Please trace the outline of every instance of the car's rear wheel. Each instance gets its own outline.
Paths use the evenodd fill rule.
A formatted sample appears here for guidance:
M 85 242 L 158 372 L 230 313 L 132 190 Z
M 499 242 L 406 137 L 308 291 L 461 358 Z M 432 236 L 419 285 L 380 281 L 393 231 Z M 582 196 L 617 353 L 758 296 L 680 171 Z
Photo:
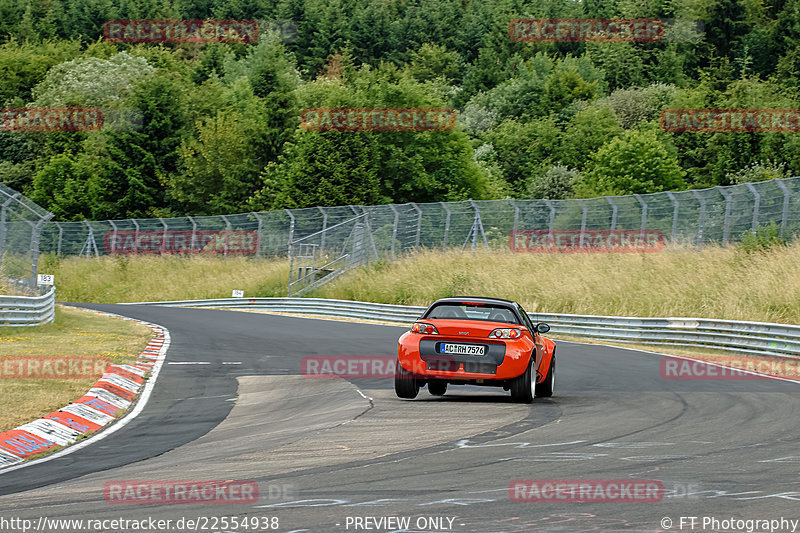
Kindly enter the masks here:
M 551 358 L 551 359 L 547 375 L 544 380 L 536 385 L 535 392 L 536 397 L 552 397 L 554 390 L 556 366 L 555 349 Z
M 511 380 L 510 386 L 512 401 L 520 403 L 530 403 L 533 399 L 535 394 L 536 382 L 535 378 L 533 378 L 533 368 L 532 370 L 533 357 L 531 357 L 526 371 L 520 376 Z
M 446 393 L 447 387 L 447 382 L 443 381 L 428 381 L 428 390 L 431 395 L 438 396 L 442 396 Z
M 395 378 L 395 388 L 396 394 L 399 398 L 412 399 L 416 397 L 419 393 L 420 385 L 418 381 L 413 374 L 405 370 L 398 361 L 396 365 Z

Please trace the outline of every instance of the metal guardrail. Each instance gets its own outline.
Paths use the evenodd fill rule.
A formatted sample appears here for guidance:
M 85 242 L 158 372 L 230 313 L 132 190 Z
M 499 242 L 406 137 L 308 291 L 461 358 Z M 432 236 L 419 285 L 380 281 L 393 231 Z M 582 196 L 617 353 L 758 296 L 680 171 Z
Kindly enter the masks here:
M 52 322 L 55 317 L 55 287 L 51 287 L 47 293 L 41 296 L 28 297 L 24 296 L 0 296 L 0 327 L 19 327 L 43 325 Z
M 592 339 L 660 345 L 674 345 L 711 348 L 744 354 L 767 355 L 782 357 L 800 357 L 800 326 L 770 323 L 682 317 L 648 318 L 541 313 L 529 313 L 532 321 L 549 323 L 552 333 Z M 184 307 L 210 307 L 243 308 L 326 317 L 369 319 L 401 324 L 410 324 L 427 308 L 422 307 L 315 298 L 274 298 L 231 298 L 204 300 L 154 302 L 142 302 L 134 305 L 154 305 Z

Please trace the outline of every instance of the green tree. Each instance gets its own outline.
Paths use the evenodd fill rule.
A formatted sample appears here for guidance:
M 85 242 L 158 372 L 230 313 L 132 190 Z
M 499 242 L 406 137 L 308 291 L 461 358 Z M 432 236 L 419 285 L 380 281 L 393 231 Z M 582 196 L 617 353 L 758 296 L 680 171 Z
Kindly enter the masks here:
M 33 180 L 32 200 L 53 213 L 57 219 L 66 221 L 73 220 L 83 220 L 91 215 L 87 207 L 86 182 L 88 177 L 79 164 L 78 165 L 70 152 L 53 156 L 47 163 L 35 176 Z
M 614 111 L 607 105 L 598 104 L 590 106 L 578 112 L 568 124 L 561 135 L 560 152 L 560 161 L 568 165 L 582 170 L 592 154 L 596 153 L 599 148 L 614 138 L 622 134 L 623 130 Z
M 684 189 L 686 184 L 683 178 L 685 173 L 678 164 L 676 156 L 667 149 L 653 129 L 641 131 L 633 130 L 620 137 L 613 139 L 601 148 L 592 156 L 588 171 L 584 175 L 584 188 L 581 193 L 593 192 L 597 195 L 613 195 L 640 194 Z
M 560 139 L 560 131 L 551 117 L 527 122 L 510 119 L 503 122 L 487 136 L 487 140 L 491 142 L 497 154 L 497 160 L 505 178 L 517 195 L 525 195 L 528 179 L 554 163 L 553 158 L 558 151 Z
M 222 98 L 228 102 L 213 115 L 200 118 L 196 125 L 196 134 L 183 142 L 178 152 L 180 159 L 180 170 L 169 177 L 169 186 L 171 194 L 181 206 L 180 211 L 195 214 L 224 214 L 242 210 L 247 201 L 261 186 L 259 175 L 268 162 L 275 160 L 286 135 L 285 128 L 273 131 L 270 114 L 273 110 L 266 106 L 264 100 L 255 96 L 246 78 L 242 77 L 235 81 L 230 89 L 225 89 Z
M 451 82 L 457 78 L 459 71 L 459 57 L 457 52 L 449 51 L 443 46 L 429 43 L 425 43 L 416 51 L 412 52 L 411 56 L 411 60 L 408 67 L 410 75 L 418 81 L 423 82 L 439 78 L 443 78 L 447 82 Z

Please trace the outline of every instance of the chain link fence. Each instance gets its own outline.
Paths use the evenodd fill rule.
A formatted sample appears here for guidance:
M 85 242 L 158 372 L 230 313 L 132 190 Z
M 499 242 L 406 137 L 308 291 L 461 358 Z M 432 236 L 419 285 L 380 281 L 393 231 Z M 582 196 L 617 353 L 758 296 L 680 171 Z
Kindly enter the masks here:
M 775 222 L 782 236 L 789 238 L 800 231 L 800 177 L 696 190 L 575 200 L 504 200 L 395 204 L 391 205 L 323 207 L 217 216 L 72 222 L 49 222 L 43 226 L 41 250 L 61 255 L 164 254 L 197 254 L 271 256 L 287 256 L 291 242 L 316 234 L 318 248 L 343 248 L 350 232 L 326 230 L 365 214 L 376 252 L 380 257 L 394 258 L 407 251 L 421 248 L 438 249 L 510 248 L 520 252 L 513 239 L 521 232 L 573 232 L 582 244 L 593 232 L 634 230 L 659 234 L 667 242 L 701 245 L 709 243 L 727 244 L 738 240 L 746 232 Z M 33 254 L 37 224 L 45 216 L 34 208 L 28 208 L 34 219 L 13 226 L 15 249 Z
M 8 284 L 10 289 L 31 291 L 36 288 L 41 233 L 46 223 L 53 215 L 28 199 L 20 193 L 0 183 L 0 285 Z M 1 294 L 4 287 L 0 287 Z

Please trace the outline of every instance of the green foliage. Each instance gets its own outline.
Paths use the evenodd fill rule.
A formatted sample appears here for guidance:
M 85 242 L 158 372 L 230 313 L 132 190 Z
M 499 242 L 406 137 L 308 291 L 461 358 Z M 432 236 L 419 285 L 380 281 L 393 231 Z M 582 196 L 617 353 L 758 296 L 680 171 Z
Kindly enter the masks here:
M 574 170 L 564 166 L 552 166 L 542 174 L 533 176 L 528 185 L 528 193 L 531 198 L 565 199 L 571 196 L 576 184 L 580 179 L 580 174 Z
M 576 113 L 566 127 L 562 135 L 560 161 L 578 168 L 583 168 L 588 161 L 590 156 L 606 143 L 624 132 L 613 110 L 608 105 L 591 105 Z
M 729 174 L 725 177 L 733 184 L 751 183 L 755 182 L 789 177 L 787 172 L 785 163 L 781 162 L 768 161 L 762 161 L 754 162 L 735 172 Z
M 748 254 L 768 251 L 778 247 L 788 247 L 789 241 L 781 235 L 780 229 L 774 221 L 767 225 L 758 225 L 756 231 L 748 230 L 741 235 L 740 240 L 737 244 L 737 249 Z
M 134 57 L 123 51 L 107 60 L 93 57 L 80 58 L 62 63 L 49 70 L 44 80 L 32 90 L 36 106 L 100 106 L 107 105 L 122 98 L 131 88 L 136 81 L 156 71 L 142 58 Z
M 37 196 L 63 219 L 208 214 L 272 207 L 539 196 L 560 197 L 712 186 L 800 174 L 800 137 L 795 133 L 673 133 L 653 131 L 664 108 L 800 108 L 800 0 L 765 2 L 757 0 L 620 0 L 612 2 L 489 0 L 444 1 L 326 0 L 159 2 L 152 0 L 0 0 L 0 106 L 100 106 L 109 120 L 100 132 L 0 132 L 0 181 Z M 257 43 L 118 44 L 102 40 L 102 25 L 109 19 L 290 19 L 297 30 L 292 39 L 264 30 Z M 669 38 L 659 42 L 515 42 L 507 35 L 511 19 L 526 18 L 661 18 L 702 21 L 704 33 L 697 37 L 688 22 L 669 27 Z M 315 133 L 297 129 L 304 107 L 371 107 L 447 107 L 459 109 L 457 128 L 446 132 Z M 140 120 L 113 119 L 130 111 Z
M 32 200 L 52 212 L 58 218 L 62 220 L 82 220 L 91 215 L 86 208 L 86 181 L 88 176 L 78 163 L 73 159 L 72 154 L 67 152 L 52 157 L 47 163 L 35 176 L 33 180 L 33 191 L 31 195 Z
M 584 176 L 583 186 L 594 195 L 617 195 L 649 193 L 686 188 L 683 178 L 685 173 L 678 164 L 676 158 L 659 139 L 654 130 L 627 132 L 624 136 L 611 140 L 592 156 L 588 171 Z
M 471 144 L 465 133 L 456 128 L 452 130 L 420 132 L 320 132 L 297 130 L 292 140 L 286 144 L 277 164 L 269 165 L 263 174 L 264 187 L 254 198 L 251 206 L 264 208 L 307 207 L 318 205 L 364 204 L 394 202 L 425 202 L 488 197 L 489 181 L 473 157 Z M 364 67 L 345 78 L 322 77 L 300 88 L 299 95 L 303 105 L 318 107 L 442 107 L 443 101 L 429 86 L 412 79 L 408 73 L 385 64 L 376 69 Z
M 444 46 L 428 43 L 424 43 L 419 50 L 411 52 L 411 59 L 408 66 L 410 75 L 415 79 L 422 82 L 428 81 L 439 78 L 443 78 L 447 82 L 451 82 L 457 78 L 459 71 L 459 56 L 457 52 L 447 50 Z
M 515 193 L 521 195 L 525 193 L 528 177 L 536 173 L 547 165 L 553 162 L 551 157 L 558 151 L 560 132 L 552 118 L 523 122 L 511 119 L 504 121 L 487 136 L 497 154 L 497 160 L 505 178 Z
M 12 40 L 0 45 L 0 106 L 6 106 L 12 99 L 17 98 L 26 101 L 30 99 L 32 89 L 44 79 L 49 69 L 58 64 L 73 58 L 79 53 L 80 44 L 74 41 L 47 42 L 36 44 L 29 42 L 22 43 Z M 0 27 L 2 24 L 2 17 L 0 13 Z
M 618 119 L 621 126 L 625 129 L 635 128 L 642 122 L 656 118 L 663 109 L 668 105 L 675 95 L 676 90 L 673 86 L 658 83 L 642 88 L 617 89 L 601 101 L 611 107 Z

